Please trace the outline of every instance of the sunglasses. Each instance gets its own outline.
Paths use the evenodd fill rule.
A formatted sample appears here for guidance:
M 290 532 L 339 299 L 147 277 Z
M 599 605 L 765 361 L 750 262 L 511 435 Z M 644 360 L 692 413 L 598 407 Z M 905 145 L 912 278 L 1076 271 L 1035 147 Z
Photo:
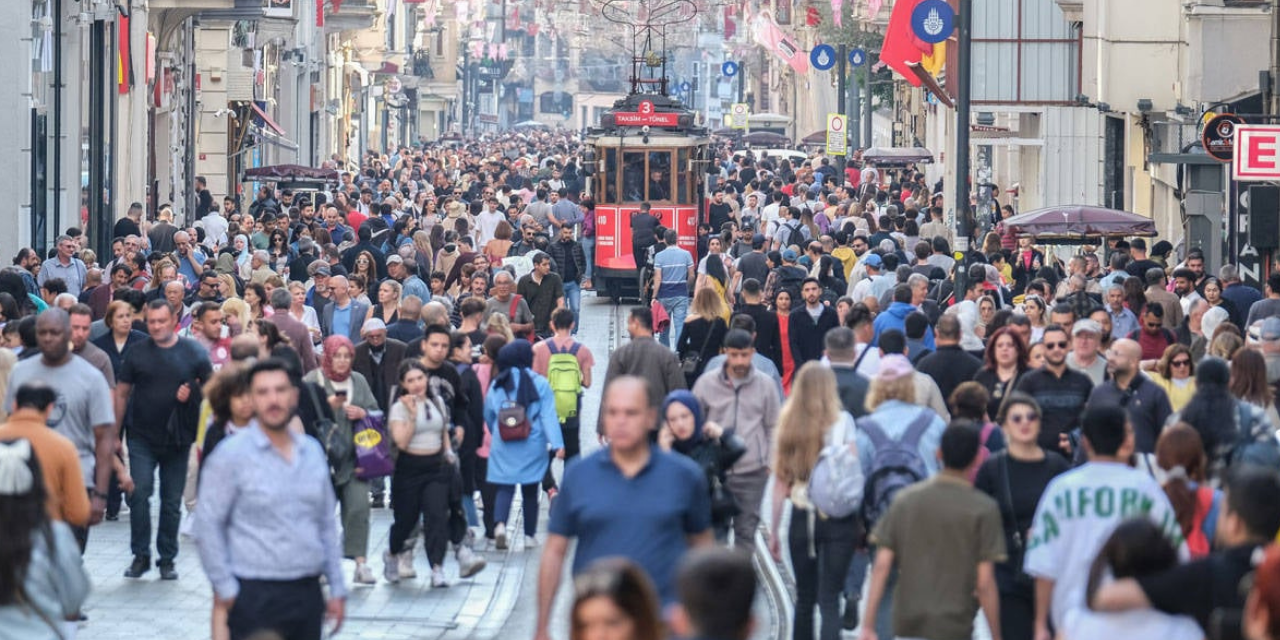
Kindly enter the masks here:
M 1057 342 L 1045 342 L 1043 343 L 1047 349 L 1066 349 L 1068 346 L 1068 342 L 1064 341 Z
M 1171 366 L 1175 366 L 1179 367 L 1186 366 L 1190 366 L 1191 362 L 1188 358 L 1183 360 L 1174 360 L 1170 362 Z
M 1039 415 L 1032 413 L 1027 413 L 1023 414 L 1012 414 L 1007 417 L 1007 421 L 1012 424 L 1020 424 L 1033 422 L 1039 419 Z

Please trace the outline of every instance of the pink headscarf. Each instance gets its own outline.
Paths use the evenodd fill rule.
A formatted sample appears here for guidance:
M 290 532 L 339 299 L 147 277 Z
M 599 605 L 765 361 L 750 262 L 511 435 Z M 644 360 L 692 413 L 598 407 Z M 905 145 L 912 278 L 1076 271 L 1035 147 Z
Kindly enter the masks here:
M 345 336 L 339 335 L 331 335 L 323 341 L 323 356 L 321 366 L 324 375 L 327 380 L 334 382 L 345 382 L 350 376 L 350 371 L 340 377 L 335 372 L 333 366 L 333 357 L 339 349 L 347 348 L 354 358 L 354 346 L 350 339 Z

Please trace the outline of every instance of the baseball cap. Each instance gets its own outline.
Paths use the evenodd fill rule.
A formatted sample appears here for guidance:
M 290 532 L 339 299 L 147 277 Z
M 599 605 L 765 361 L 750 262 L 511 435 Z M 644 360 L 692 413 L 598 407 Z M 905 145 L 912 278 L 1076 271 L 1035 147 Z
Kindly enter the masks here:
M 881 258 L 878 254 L 868 253 L 861 258 L 862 263 L 869 267 L 879 268 L 883 266 L 883 262 Z
M 1092 333 L 1100 336 L 1102 332 L 1102 326 L 1097 322 L 1091 319 L 1086 318 L 1078 321 L 1073 325 L 1072 332 L 1073 336 L 1083 333 Z
M 752 238 L 752 245 L 755 247 L 762 247 L 766 241 L 764 234 L 756 233 Z
M 327 266 L 319 266 L 315 271 L 314 276 L 320 276 L 327 277 L 331 276 L 331 269 Z
M 1272 316 L 1263 321 L 1261 332 L 1261 340 L 1269 342 L 1280 340 L 1280 317 Z
M 782 257 L 785 262 L 795 262 L 798 258 L 797 253 L 791 249 L 787 249 L 782 252 Z
M 392 254 L 386 258 L 386 263 L 388 264 L 403 263 L 403 259 L 400 255 L 396 254 Z

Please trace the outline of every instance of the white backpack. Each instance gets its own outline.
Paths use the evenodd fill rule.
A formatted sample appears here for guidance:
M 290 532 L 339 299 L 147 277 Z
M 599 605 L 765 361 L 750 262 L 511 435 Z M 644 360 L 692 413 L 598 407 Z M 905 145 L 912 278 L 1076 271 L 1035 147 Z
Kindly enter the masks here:
M 857 512 L 862 503 L 865 481 L 858 454 L 849 447 L 855 434 L 852 415 L 843 411 L 839 420 L 831 429 L 806 486 L 793 488 L 792 501 L 802 507 L 811 507 L 824 516 L 834 518 L 844 518 Z

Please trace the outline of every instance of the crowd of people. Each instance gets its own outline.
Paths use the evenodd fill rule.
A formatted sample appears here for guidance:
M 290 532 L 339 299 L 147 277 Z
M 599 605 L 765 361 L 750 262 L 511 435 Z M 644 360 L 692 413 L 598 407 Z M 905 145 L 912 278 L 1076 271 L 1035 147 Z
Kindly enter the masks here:
M 79 618 L 88 585 L 79 557 L 100 521 L 129 518 L 132 560 L 123 575 L 178 580 L 176 557 L 189 538 L 212 586 L 211 636 L 239 639 L 266 628 L 285 638 L 319 638 L 324 618 L 341 627 L 347 590 L 414 579 L 419 539 L 433 590 L 484 571 L 486 550 L 541 549 L 535 638 L 548 638 L 555 596 L 572 547 L 572 638 L 748 637 L 755 584 L 748 553 L 788 555 L 795 586 L 795 638 L 969 638 L 980 610 L 993 640 L 1113 635 L 1280 638 L 1280 553 L 1268 547 L 1280 528 L 1280 414 L 1280 271 L 1258 292 L 1230 264 L 1209 275 L 1203 254 L 1139 238 L 1052 252 L 999 223 L 974 252 L 954 255 L 942 197 L 915 168 L 857 167 L 843 173 L 825 156 L 797 164 L 718 150 L 694 252 L 644 206 L 632 216 L 633 252 L 652 272 L 647 305 L 630 309 L 626 342 L 609 354 L 599 407 L 583 406 L 597 354 L 576 338 L 582 292 L 592 290 L 595 215 L 580 172 L 581 142 L 567 135 L 537 133 L 369 154 L 328 191 L 292 193 L 265 186 L 242 208 L 234 196 L 217 202 L 197 177 L 200 209 L 179 227 L 173 208 L 136 205 L 114 226 L 111 258 L 95 256 L 78 228 L 58 237 L 46 259 L 26 248 L 0 274 L 0 386 L 6 390 L 0 443 L 0 624 L 50 639 Z M 370 559 L 371 510 L 390 508 L 389 550 Z M 598 438 L 606 447 L 585 455 L 581 443 Z

